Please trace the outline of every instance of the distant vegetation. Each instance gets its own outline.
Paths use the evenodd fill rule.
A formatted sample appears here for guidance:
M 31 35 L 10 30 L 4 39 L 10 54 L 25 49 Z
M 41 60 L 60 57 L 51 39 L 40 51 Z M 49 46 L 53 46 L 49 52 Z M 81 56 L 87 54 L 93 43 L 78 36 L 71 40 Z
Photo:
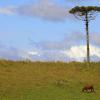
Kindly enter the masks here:
M 1 60 L 0 63 L 0 100 L 99 100 L 100 98 L 100 63 L 91 63 L 89 67 L 88 67 L 86 63 L 82 63 L 74 62 L 68 63 L 56 62 L 58 63 L 50 62 L 37 62 L 23 61 L 19 61 L 15 62 L 11 61 Z M 96 92 L 94 93 L 83 93 L 82 90 L 83 86 L 87 84 L 91 84 L 93 85 Z

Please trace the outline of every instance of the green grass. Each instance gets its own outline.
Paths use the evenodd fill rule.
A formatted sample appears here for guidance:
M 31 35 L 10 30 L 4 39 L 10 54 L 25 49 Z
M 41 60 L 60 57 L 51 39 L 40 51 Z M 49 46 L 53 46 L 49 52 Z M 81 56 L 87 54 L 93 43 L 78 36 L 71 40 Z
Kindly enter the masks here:
M 49 62 L 45 63 L 39 62 L 35 62 L 23 61 L 15 62 L 11 61 L 1 60 L 0 63 L 0 100 L 99 100 L 100 98 L 100 63 L 91 63 L 88 67 L 86 63 L 78 63 L 74 62 L 68 63 L 56 62 L 58 63 Z M 96 92 L 94 93 L 82 93 L 82 87 L 87 84 L 93 84 L 94 87 Z

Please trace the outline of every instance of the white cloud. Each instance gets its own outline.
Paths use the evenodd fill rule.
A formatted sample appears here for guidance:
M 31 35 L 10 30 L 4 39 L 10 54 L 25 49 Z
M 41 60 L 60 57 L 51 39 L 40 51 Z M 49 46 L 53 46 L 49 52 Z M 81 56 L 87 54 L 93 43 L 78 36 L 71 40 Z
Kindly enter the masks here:
M 13 15 L 14 13 L 13 8 L 11 7 L 6 7 L 4 8 L 0 8 L 0 13 L 2 14 L 9 15 Z
M 0 45 L 1 49 L 0 50 L 0 58 L 3 59 L 17 60 L 21 60 L 30 59 L 31 61 L 32 56 L 39 56 L 39 52 L 35 50 L 28 50 L 20 49 L 13 47 L 8 47 Z
M 19 52 L 18 53 L 21 59 L 24 60 L 26 59 L 33 60 L 32 57 L 35 56 L 40 56 L 39 52 L 35 50 L 25 50 L 19 49 Z M 15 56 L 16 56 L 16 55 L 15 54 Z
M 82 45 L 78 46 L 72 46 L 70 49 L 63 52 L 65 55 L 71 58 L 73 58 L 77 60 L 81 59 L 82 57 L 84 59 L 86 56 L 86 51 L 87 53 L 86 48 L 86 46 Z M 90 45 L 90 56 L 93 57 L 91 56 L 100 57 L 100 48 L 92 45 Z
M 17 60 L 25 60 L 29 59 L 27 60 L 38 61 L 66 61 L 64 62 L 69 61 L 73 61 L 71 60 L 78 61 L 84 61 L 82 60 L 86 59 L 86 46 L 82 45 L 78 46 L 72 46 L 72 47 L 68 49 L 68 48 L 65 50 L 61 49 L 63 50 L 59 49 L 54 50 L 52 49 L 53 50 L 49 49 L 51 50 L 46 49 L 48 50 L 44 49 L 42 50 L 36 49 L 30 50 L 18 49 L 13 47 L 9 47 L 1 46 L 0 53 L 0 58 L 2 59 Z M 100 59 L 100 48 L 98 47 L 96 47 L 92 45 L 90 45 L 91 54 L 91 58 L 93 58 L 93 61 L 99 61 Z
M 40 54 L 36 51 L 29 51 L 28 54 L 30 55 L 34 55 L 32 56 L 37 55 L 38 55 Z
M 70 49 L 65 51 L 65 54 L 70 57 L 73 58 L 86 57 L 86 46 L 72 46 Z

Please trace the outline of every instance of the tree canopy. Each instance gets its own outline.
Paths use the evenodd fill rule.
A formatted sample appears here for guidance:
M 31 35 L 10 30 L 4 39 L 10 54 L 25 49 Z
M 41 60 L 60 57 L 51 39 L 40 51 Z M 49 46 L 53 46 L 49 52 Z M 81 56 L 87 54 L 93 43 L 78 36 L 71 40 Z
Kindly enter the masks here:
M 84 13 L 88 12 L 96 11 L 99 12 L 100 11 L 100 7 L 94 6 L 86 6 L 88 7 L 83 6 L 79 7 L 80 6 L 75 6 L 77 7 L 72 8 L 69 12 L 73 14 L 77 13 L 78 12 L 85 12 L 82 14 L 84 15 Z
M 81 6 L 77 6 L 73 8 L 68 12 L 75 15 L 75 17 L 81 20 L 85 21 L 85 18 L 84 18 L 87 14 L 88 20 L 88 21 L 96 19 L 95 18 L 95 14 L 98 12 L 100 12 L 100 7 L 94 6 L 83 6 L 79 7 Z

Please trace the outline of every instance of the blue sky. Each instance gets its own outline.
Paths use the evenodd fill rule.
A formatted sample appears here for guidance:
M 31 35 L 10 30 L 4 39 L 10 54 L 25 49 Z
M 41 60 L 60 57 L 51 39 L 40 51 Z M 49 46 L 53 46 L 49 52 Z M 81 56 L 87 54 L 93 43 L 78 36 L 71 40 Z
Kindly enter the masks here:
M 73 60 L 82 61 L 86 56 L 86 48 L 85 43 L 86 45 L 85 34 L 85 23 L 74 18 L 74 16 L 70 14 L 69 14 L 68 10 L 77 5 L 82 6 L 89 6 L 91 5 L 96 6 L 100 6 L 100 0 L 83 0 L 85 1 L 77 0 L 0 0 L 0 49 L 1 47 L 0 54 L 0 58 L 3 59 L 19 60 L 28 59 L 35 61 L 37 60 L 46 61 L 59 61 L 57 60 L 64 61 L 68 61 Z M 100 25 L 100 14 L 98 14 L 95 20 L 90 22 L 90 40 L 91 58 L 98 60 L 100 59 L 100 45 L 99 47 L 100 42 L 99 38 L 100 34 L 99 23 Z

